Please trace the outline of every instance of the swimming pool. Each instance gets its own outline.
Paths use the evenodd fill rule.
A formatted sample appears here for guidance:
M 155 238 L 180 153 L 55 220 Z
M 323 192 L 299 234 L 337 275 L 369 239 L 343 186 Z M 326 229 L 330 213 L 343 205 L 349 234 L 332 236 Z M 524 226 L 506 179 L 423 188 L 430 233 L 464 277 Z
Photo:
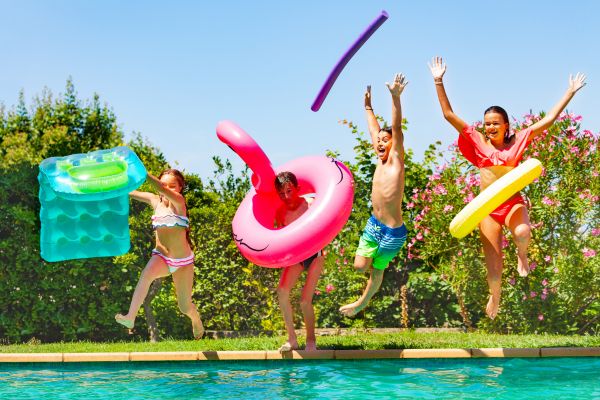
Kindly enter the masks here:
M 112 400 L 131 399 L 262 399 L 316 398 L 339 399 L 382 399 L 393 398 L 428 399 L 451 398 L 476 399 L 535 399 L 572 398 L 600 399 L 600 358 L 587 357 L 583 358 L 538 358 L 474 359 L 464 360 L 450 359 L 376 360 L 244 361 L 230 362 L 220 361 L 133 363 L 34 363 L 0 364 L 0 399 L 108 399 Z

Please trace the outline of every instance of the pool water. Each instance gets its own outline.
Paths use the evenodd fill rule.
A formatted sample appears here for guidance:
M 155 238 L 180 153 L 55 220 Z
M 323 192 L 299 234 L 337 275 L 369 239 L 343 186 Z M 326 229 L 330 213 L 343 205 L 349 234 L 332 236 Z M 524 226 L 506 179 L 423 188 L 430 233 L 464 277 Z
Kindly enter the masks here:
M 318 398 L 329 399 L 430 399 L 451 398 L 474 399 L 541 399 L 570 398 L 600 399 L 600 358 L 584 358 L 479 359 L 379 360 L 242 361 L 230 362 L 221 361 L 140 363 L 34 363 L 0 364 L 0 399 L 180 399 L 262 399 Z

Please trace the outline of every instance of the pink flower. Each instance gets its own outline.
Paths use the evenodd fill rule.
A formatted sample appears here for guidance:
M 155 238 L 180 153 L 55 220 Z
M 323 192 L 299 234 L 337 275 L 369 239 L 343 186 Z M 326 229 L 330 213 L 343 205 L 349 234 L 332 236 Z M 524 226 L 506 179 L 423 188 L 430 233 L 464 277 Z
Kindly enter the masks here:
M 530 263 L 529 268 L 530 266 L 530 271 L 532 271 L 536 269 L 537 265 L 535 262 L 531 262 L 533 263 Z
M 462 256 L 463 253 L 462 250 L 459 250 L 457 254 L 458 256 Z
M 509 244 L 509 243 L 505 236 L 502 236 L 502 241 L 501 245 L 502 249 L 507 248 Z
M 434 193 L 440 195 L 445 195 L 447 194 L 447 190 L 446 189 L 443 185 L 444 184 L 438 184 L 433 190 Z
M 590 257 L 594 257 L 596 255 L 596 251 L 592 249 L 585 248 L 582 250 L 584 257 L 588 258 Z
M 543 286 L 547 286 L 548 284 L 548 283 L 547 279 L 543 279 L 541 283 L 542 283 Z
M 318 290 L 319 289 L 315 290 L 315 295 L 319 295 L 322 293 Z
M 438 180 L 442 177 L 441 176 L 439 173 L 434 173 L 428 177 L 429 181 L 433 181 Z
M 550 262 L 552 258 L 550 257 L 552 256 L 545 256 L 544 259 L 545 262 Z
M 540 321 L 544 320 L 544 316 L 543 314 L 539 314 L 538 316 L 538 320 Z
M 549 205 L 550 206 L 554 205 L 554 203 L 551 199 L 546 196 L 544 196 L 542 200 L 541 200 L 543 204 Z
M 571 153 L 575 154 L 579 153 L 579 148 L 577 146 L 573 146 L 570 150 Z
M 515 280 L 514 278 L 510 278 L 509 281 L 510 284 L 514 286 L 515 284 Z
M 453 210 L 455 208 L 451 205 L 446 205 L 443 210 L 444 212 L 448 212 Z
M 326 292 L 329 293 L 334 290 L 334 286 L 332 284 L 328 284 L 326 287 Z
M 341 248 L 340 249 L 340 255 L 343 256 L 345 252 L 345 248 L 343 247 Z
M 535 298 L 537 296 L 537 292 L 533 291 L 530 292 L 530 297 L 533 298 Z
M 466 204 L 471 202 L 474 198 L 474 197 L 473 193 L 469 193 L 466 198 L 463 199 L 463 202 Z
M 559 270 L 556 266 L 553 270 L 554 273 L 558 273 L 559 271 Z
M 419 240 L 423 240 L 423 236 L 422 232 L 418 232 L 416 236 L 416 239 Z
M 593 230 L 592 228 L 591 234 L 594 236 L 600 236 L 600 228 L 594 228 Z
M 406 205 L 407 210 L 408 209 L 410 209 L 414 208 L 415 204 L 416 203 L 410 202 Z

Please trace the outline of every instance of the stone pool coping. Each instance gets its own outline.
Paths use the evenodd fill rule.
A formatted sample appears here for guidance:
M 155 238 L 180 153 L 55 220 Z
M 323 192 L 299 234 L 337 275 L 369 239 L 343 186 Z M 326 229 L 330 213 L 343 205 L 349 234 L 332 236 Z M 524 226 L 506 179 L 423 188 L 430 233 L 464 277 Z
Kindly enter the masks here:
M 193 351 L 171 352 L 135 352 L 83 353 L 0 353 L 0 363 L 32 362 L 113 362 L 158 361 L 208 361 L 225 360 L 229 361 L 240 360 L 278 360 L 287 359 L 292 360 L 323 359 L 394 359 L 459 358 L 494 358 L 527 357 L 600 357 L 600 347 L 555 347 L 553 348 L 484 348 L 450 349 L 395 349 L 373 350 L 320 350 L 312 352 L 308 352 L 301 350 L 283 353 L 274 350 L 246 351 Z

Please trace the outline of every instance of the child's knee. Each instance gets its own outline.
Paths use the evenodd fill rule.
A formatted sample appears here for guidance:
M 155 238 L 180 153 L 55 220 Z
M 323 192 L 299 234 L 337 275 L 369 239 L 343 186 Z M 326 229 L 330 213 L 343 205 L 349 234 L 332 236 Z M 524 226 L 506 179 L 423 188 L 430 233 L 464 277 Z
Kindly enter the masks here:
M 515 238 L 516 240 L 521 241 L 528 241 L 531 237 L 531 229 L 529 225 L 525 224 L 521 224 L 516 227 L 514 232 Z
M 300 306 L 302 310 L 310 309 L 312 306 L 312 295 L 310 298 L 306 297 L 303 296 L 300 300 Z
M 280 285 L 277 289 L 277 294 L 279 298 L 285 298 L 289 297 L 290 291 L 289 289 L 281 286 Z
M 368 261 L 364 260 L 358 261 L 360 260 L 355 260 L 354 267 L 358 272 L 366 272 L 369 270 L 370 264 Z

